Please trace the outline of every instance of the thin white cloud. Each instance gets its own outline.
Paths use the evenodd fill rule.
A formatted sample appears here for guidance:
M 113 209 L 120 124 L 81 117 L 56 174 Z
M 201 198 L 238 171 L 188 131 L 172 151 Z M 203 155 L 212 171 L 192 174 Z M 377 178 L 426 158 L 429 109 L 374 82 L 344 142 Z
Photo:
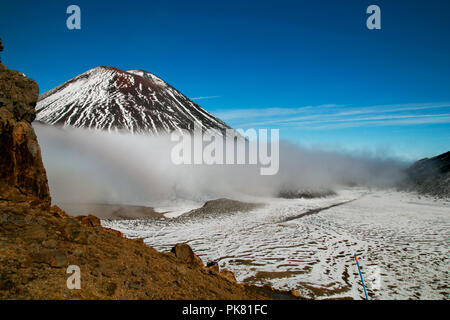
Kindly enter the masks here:
M 323 130 L 336 129 L 340 129 L 356 127 L 371 126 L 390 126 L 394 125 L 399 126 L 418 125 L 423 124 L 431 124 L 450 123 L 450 116 L 430 117 L 424 116 L 422 117 L 411 118 L 403 119 L 394 119 L 377 121 L 363 122 L 353 122 L 333 123 L 322 125 L 304 125 L 306 126 L 299 125 L 304 129 Z
M 445 108 L 450 107 L 450 101 L 445 103 L 433 103 L 411 104 L 402 104 L 382 105 L 378 105 L 366 107 L 358 108 L 351 108 L 347 111 L 343 111 L 338 115 L 353 115 L 357 114 L 380 113 L 390 113 L 397 112 L 414 111 L 421 110 L 434 109 Z
M 333 108 L 340 107 L 343 105 L 327 104 L 326 105 L 308 106 L 304 106 L 292 108 L 278 108 L 274 107 L 270 108 L 262 108 L 260 109 L 256 108 L 238 109 L 230 110 L 215 112 L 215 115 L 224 120 L 229 120 L 247 118 L 266 118 L 276 116 L 285 116 L 299 114 L 321 108 Z
M 276 126 L 306 128 L 311 129 L 331 129 L 366 126 L 409 125 L 440 123 L 447 123 L 450 115 L 450 113 L 436 112 L 445 108 L 450 111 L 450 102 L 443 102 L 441 103 L 394 104 L 388 105 L 378 105 L 359 107 L 350 107 L 340 108 L 342 105 L 328 105 L 308 106 L 292 108 L 280 108 L 246 109 L 231 110 L 215 113 L 221 118 L 228 121 L 235 120 L 233 126 L 238 127 Z
M 190 98 L 190 100 L 200 100 L 211 99 L 220 98 L 220 96 L 205 96 L 201 97 L 198 97 Z

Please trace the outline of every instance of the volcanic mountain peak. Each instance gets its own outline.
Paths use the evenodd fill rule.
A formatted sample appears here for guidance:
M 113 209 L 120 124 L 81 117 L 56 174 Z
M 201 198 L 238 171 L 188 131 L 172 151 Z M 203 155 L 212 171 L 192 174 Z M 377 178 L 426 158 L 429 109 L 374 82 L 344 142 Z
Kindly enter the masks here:
M 153 74 L 142 70 L 135 70 L 125 71 L 112 67 L 100 66 L 83 73 L 40 96 L 36 107 L 38 120 L 54 125 L 64 125 L 112 131 L 122 130 L 137 133 L 163 134 L 182 129 L 192 130 L 195 123 L 201 125 L 202 129 L 222 132 L 230 127 L 215 117 L 186 97 L 180 92 Z

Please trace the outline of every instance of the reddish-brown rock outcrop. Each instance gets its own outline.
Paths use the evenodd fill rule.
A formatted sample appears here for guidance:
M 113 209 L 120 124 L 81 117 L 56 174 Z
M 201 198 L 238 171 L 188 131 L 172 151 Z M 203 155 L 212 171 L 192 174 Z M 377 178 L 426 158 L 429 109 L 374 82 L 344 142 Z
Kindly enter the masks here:
M 35 106 L 39 92 L 38 86 L 35 81 L 16 71 L 7 69 L 4 65 L 0 63 L 0 199 L 13 202 L 34 201 L 48 207 L 50 203 L 50 196 L 46 173 L 41 156 L 41 151 L 31 123 L 35 118 Z
M 174 253 L 177 258 L 186 263 L 192 265 L 200 266 L 203 267 L 203 263 L 201 259 L 196 255 L 195 254 L 189 245 L 182 243 L 178 243 L 180 244 L 177 244 L 172 248 L 171 252 Z

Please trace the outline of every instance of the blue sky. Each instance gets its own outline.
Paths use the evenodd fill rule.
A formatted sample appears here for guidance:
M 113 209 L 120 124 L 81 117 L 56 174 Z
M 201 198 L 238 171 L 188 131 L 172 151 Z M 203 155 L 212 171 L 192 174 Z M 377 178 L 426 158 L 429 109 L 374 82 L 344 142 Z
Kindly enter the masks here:
M 434 155 L 450 150 L 450 1 L 362 0 L 334 1 L 211 1 L 77 1 L 17 1 L 2 3 L 0 14 L 0 35 L 5 47 L 1 60 L 10 68 L 20 70 L 36 80 L 43 92 L 93 67 L 108 65 L 127 70 L 139 68 L 156 74 L 235 128 L 280 128 L 280 136 L 300 144 L 331 149 L 345 149 L 413 159 Z M 382 30 L 367 30 L 365 8 L 376 3 L 381 9 Z M 67 30 L 66 25 L 66 8 L 72 4 L 80 5 L 82 30 Z

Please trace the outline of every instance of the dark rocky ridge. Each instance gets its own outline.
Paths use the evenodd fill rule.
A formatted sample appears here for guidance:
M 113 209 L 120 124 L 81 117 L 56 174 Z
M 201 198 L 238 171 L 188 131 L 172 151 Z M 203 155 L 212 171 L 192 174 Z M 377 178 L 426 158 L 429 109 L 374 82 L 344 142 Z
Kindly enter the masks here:
M 297 199 L 301 198 L 308 199 L 322 198 L 336 195 L 337 193 L 335 191 L 327 189 L 319 189 L 315 190 L 299 190 L 295 191 L 291 190 L 283 190 L 279 192 L 278 197 L 288 199 Z
M 111 220 L 156 218 L 164 218 L 163 213 L 156 212 L 154 208 L 150 207 L 131 205 L 106 204 L 82 203 L 74 204 L 66 203 L 62 203 L 58 205 L 68 213 L 73 216 L 84 215 L 90 214 L 97 217 L 102 220 L 106 219 Z
M 178 218 L 178 219 L 182 219 L 194 217 L 208 217 L 212 215 L 227 214 L 232 214 L 238 212 L 247 212 L 260 207 L 264 206 L 264 204 L 256 203 L 250 203 L 224 198 L 219 199 L 207 201 L 201 208 L 191 210 Z
M 407 178 L 400 184 L 400 189 L 417 192 L 421 194 L 434 196 L 441 198 L 450 198 L 450 151 L 431 158 L 421 159 L 409 167 L 406 171 Z

